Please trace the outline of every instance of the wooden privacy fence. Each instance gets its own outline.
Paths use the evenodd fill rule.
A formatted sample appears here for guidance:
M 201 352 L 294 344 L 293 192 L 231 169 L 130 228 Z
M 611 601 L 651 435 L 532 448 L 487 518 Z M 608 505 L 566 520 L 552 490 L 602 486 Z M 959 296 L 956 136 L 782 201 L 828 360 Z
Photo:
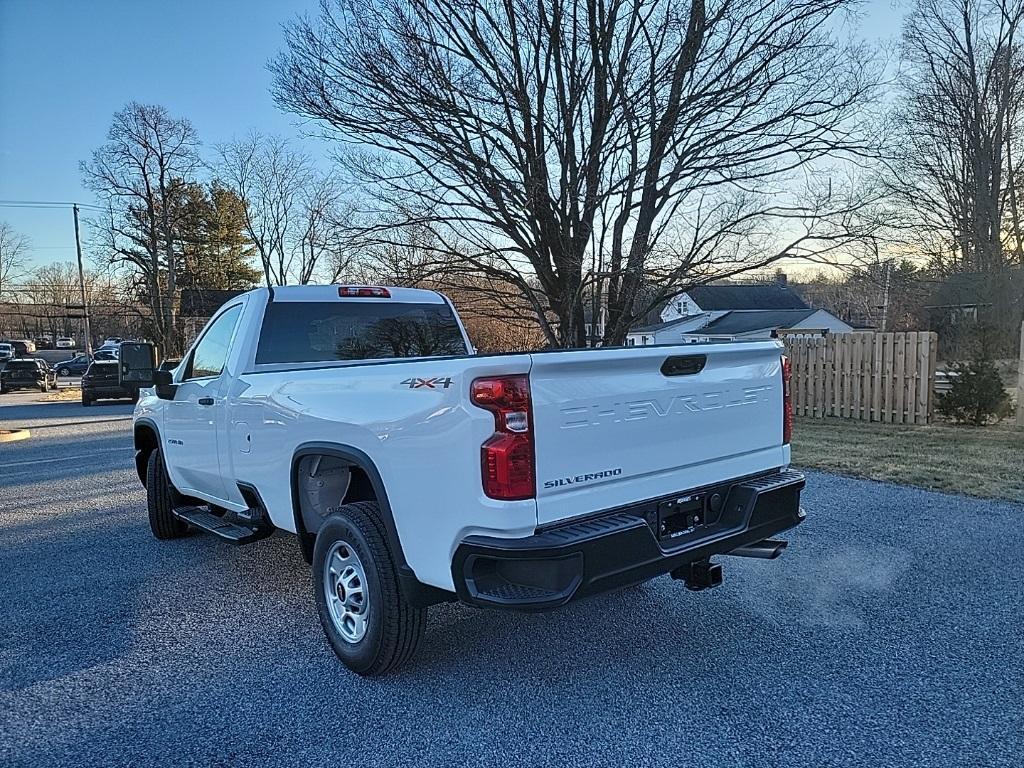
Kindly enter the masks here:
M 914 424 L 927 424 L 931 418 L 933 403 L 933 384 L 936 366 L 937 336 L 931 332 L 909 332 L 905 333 L 851 333 L 814 336 L 787 335 L 784 342 L 793 367 L 792 392 L 794 412 L 798 415 L 821 417 L 829 416 L 869 421 Z

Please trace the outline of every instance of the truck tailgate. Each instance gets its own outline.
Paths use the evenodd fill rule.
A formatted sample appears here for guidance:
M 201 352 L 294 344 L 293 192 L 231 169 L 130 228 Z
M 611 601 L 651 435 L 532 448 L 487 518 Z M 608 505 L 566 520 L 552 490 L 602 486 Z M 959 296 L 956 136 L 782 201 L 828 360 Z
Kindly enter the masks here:
M 540 525 L 761 472 L 789 464 L 789 447 L 783 445 L 782 345 L 774 341 L 739 342 L 571 351 L 533 354 L 530 376 L 536 448 L 538 521 Z

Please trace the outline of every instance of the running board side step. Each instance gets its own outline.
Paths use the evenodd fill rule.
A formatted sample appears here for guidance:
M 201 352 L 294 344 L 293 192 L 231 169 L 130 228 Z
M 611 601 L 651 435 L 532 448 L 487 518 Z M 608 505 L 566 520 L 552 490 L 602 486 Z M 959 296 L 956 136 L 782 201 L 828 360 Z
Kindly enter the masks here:
M 249 524 L 244 524 L 231 513 L 226 513 L 224 517 L 214 514 L 204 507 L 188 506 L 173 509 L 174 516 L 187 523 L 233 544 L 238 545 L 248 544 L 269 537 L 273 532 L 273 527 L 267 526 L 261 526 L 256 523 L 257 515 L 253 514 L 254 520 Z M 254 510 L 248 510 L 251 515 Z M 241 517 L 246 514 L 240 513 Z
M 788 541 L 782 540 L 766 539 L 761 541 L 751 543 L 737 548 L 725 554 L 736 556 L 763 559 L 775 559 L 781 555 L 788 545 Z

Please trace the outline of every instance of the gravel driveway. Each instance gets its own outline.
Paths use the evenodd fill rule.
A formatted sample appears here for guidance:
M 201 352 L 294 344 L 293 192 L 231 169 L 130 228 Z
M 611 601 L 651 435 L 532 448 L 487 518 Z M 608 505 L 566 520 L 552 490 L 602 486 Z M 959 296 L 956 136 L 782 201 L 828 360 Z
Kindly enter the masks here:
M 426 640 L 413 663 L 395 676 L 368 682 L 348 673 L 331 655 L 317 621 L 307 568 L 292 537 L 279 536 L 239 549 L 202 535 L 161 544 L 148 533 L 142 489 L 133 473 L 125 406 L 87 409 L 57 403 L 40 410 L 0 406 L 0 425 L 22 424 L 35 413 L 43 427 L 29 440 L 0 447 L 0 762 L 2 766 L 192 764 L 196 765 L 567 766 L 1020 766 L 1024 761 L 1024 648 L 1022 642 L 1024 508 L 821 474 L 810 474 L 804 500 L 809 520 L 791 535 L 788 553 L 775 563 L 724 557 L 725 585 L 696 595 L 666 578 L 542 615 L 488 613 L 452 605 L 432 608 Z

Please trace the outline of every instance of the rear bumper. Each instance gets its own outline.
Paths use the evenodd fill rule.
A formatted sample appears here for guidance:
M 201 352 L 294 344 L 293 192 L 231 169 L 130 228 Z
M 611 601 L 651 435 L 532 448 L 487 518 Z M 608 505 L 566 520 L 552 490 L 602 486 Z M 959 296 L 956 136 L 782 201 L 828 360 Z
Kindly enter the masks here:
M 115 385 L 106 387 L 104 386 L 83 388 L 83 395 L 95 399 L 129 399 L 134 397 L 134 392 Z
M 44 384 L 43 380 L 4 380 L 1 385 L 7 390 L 30 389 L 38 389 Z
M 806 480 L 796 471 L 782 471 L 652 500 L 573 523 L 541 530 L 528 538 L 513 539 L 471 535 L 461 542 L 453 558 L 452 571 L 458 597 L 464 602 L 483 607 L 529 610 L 554 608 L 573 600 L 662 575 L 688 564 L 758 542 L 799 524 L 804 518 L 798 498 Z M 694 514 L 693 523 L 679 523 L 679 518 L 667 516 L 682 508 Z M 672 532 L 659 535 L 667 518 Z

